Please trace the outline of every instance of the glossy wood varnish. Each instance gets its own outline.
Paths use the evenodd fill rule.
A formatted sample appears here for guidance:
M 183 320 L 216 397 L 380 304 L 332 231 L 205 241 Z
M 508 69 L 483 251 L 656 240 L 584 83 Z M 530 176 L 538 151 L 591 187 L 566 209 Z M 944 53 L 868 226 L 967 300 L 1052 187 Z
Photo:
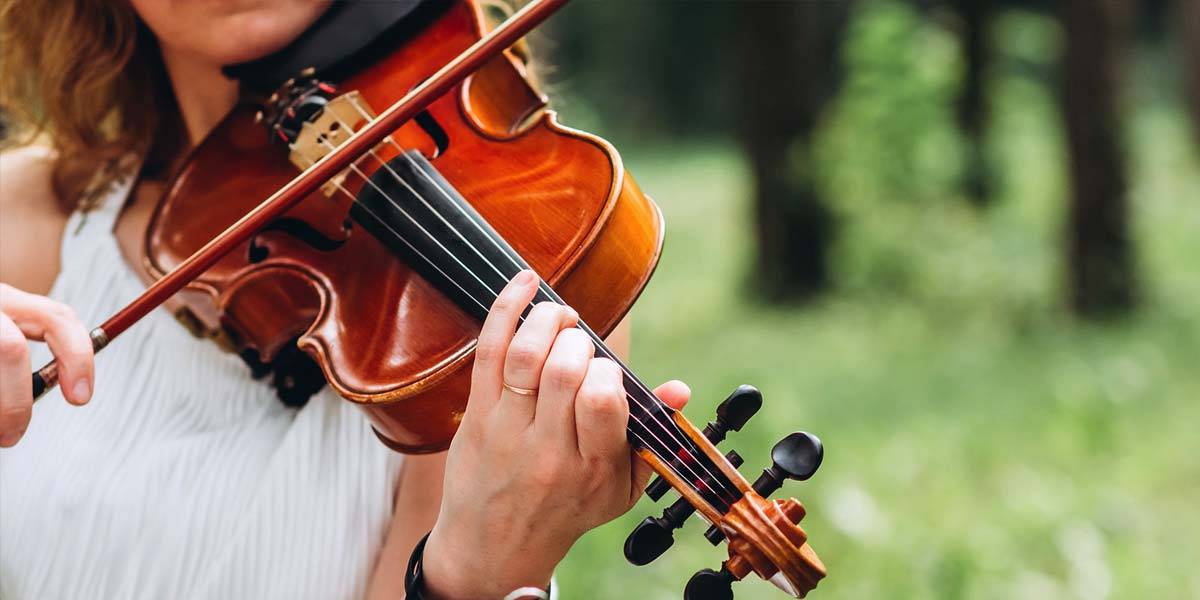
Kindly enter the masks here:
M 315 193 L 288 213 L 341 245 L 322 251 L 283 231 L 265 231 L 252 242 L 267 258 L 252 262 L 250 242 L 227 255 L 179 294 L 186 306 L 208 329 L 228 332 L 237 349 L 253 348 L 267 360 L 298 336 L 301 348 L 317 360 L 334 390 L 363 407 L 388 445 L 411 454 L 445 449 L 466 407 L 472 356 L 479 325 L 362 228 L 347 226 L 350 196 Z M 438 156 L 431 135 L 411 122 L 391 136 L 401 148 L 421 150 L 437 168 L 599 334 L 610 332 L 636 299 L 656 264 L 663 239 L 659 210 L 640 192 L 612 146 L 598 137 L 561 127 L 526 78 L 523 65 L 507 52 L 430 106 L 428 112 L 449 137 L 449 146 Z M 240 105 L 196 148 L 170 185 L 152 220 L 145 243 L 148 266 L 156 275 L 167 272 L 296 175 L 284 146 L 271 141 L 265 129 L 253 121 L 254 105 Z M 474 3 L 459 3 L 385 59 L 338 83 L 340 93 L 357 90 L 376 111 L 384 109 L 480 37 L 484 19 Z M 380 167 L 376 157 L 366 156 L 357 163 L 368 173 Z M 396 146 L 379 146 L 378 160 L 397 156 Z M 344 187 L 356 194 L 363 181 L 351 174 Z

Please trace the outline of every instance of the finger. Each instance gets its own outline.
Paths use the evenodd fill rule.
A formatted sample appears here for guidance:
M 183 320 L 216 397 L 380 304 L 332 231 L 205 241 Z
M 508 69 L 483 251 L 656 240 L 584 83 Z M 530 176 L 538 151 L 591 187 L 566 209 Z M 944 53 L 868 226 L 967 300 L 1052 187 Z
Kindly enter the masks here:
M 671 380 L 657 387 L 654 391 L 655 395 L 667 405 L 676 410 L 682 410 L 690 399 L 691 391 L 689 387 L 681 381 L 675 380 Z
M 540 388 L 535 417 L 535 426 L 539 431 L 539 438 L 558 441 L 554 444 L 564 451 L 577 452 L 579 445 L 575 416 L 577 396 L 582 390 L 582 386 L 590 370 L 595 352 L 595 347 L 588 335 L 578 328 L 570 327 L 558 334 L 541 375 Z
M 629 416 L 629 408 L 623 383 L 621 368 L 613 361 L 606 358 L 593 358 L 590 362 L 587 374 L 577 396 L 574 414 L 580 454 L 587 461 L 615 461 L 623 458 L 629 450 L 627 438 L 627 424 Z
M 530 389 L 538 388 L 544 366 L 559 333 L 575 323 L 577 319 L 567 307 L 551 302 L 541 302 L 532 309 L 512 339 L 506 354 L 503 371 L 503 381 L 513 386 Z
M 682 381 L 672 380 L 661 385 L 654 390 L 655 395 L 666 404 L 676 410 L 681 410 L 688 402 L 692 391 Z M 648 483 L 654 473 L 649 464 L 639 458 L 635 457 L 633 461 L 632 476 L 632 496 L 631 501 L 636 501 Z
M 499 399 L 502 382 L 502 372 L 506 353 L 521 315 L 536 293 L 537 276 L 531 271 L 526 270 L 517 274 L 497 296 L 482 326 L 475 352 L 472 374 L 472 386 L 471 403 L 468 407 L 468 413 L 489 413 Z
M 544 368 L 559 332 L 575 323 L 578 318 L 570 309 L 552 302 L 542 302 L 533 308 L 514 336 L 507 351 L 503 372 L 503 382 L 509 386 L 533 391 L 533 394 L 522 394 L 506 388 L 501 391 L 501 399 L 496 415 L 502 422 L 514 427 L 525 427 L 533 422 L 537 404 L 541 401 L 542 393 L 540 382 Z
M 11 447 L 21 438 L 29 423 L 32 405 L 31 372 L 26 339 L 17 326 L 8 316 L 0 311 L 0 447 Z
M 91 398 L 94 379 L 94 352 L 88 331 L 69 306 L 50 299 L 5 286 L 0 292 L 3 309 L 28 339 L 45 340 L 59 365 L 60 382 L 65 398 L 73 404 L 83 405 Z

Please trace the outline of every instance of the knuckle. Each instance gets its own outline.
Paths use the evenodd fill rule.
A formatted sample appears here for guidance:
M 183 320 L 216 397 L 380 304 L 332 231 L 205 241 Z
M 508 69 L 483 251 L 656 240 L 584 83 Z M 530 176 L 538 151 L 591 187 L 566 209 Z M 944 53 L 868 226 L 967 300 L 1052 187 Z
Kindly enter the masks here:
M 492 362 L 500 360 L 503 356 L 503 351 L 501 346 L 497 344 L 484 342 L 479 342 L 476 348 L 476 362 Z
M 534 305 L 532 311 L 555 313 L 562 311 L 562 307 L 556 303 L 551 301 L 540 301 Z
M 559 335 L 566 340 L 579 347 L 581 351 L 586 351 L 590 360 L 595 351 L 595 346 L 590 337 L 585 332 L 580 329 L 575 327 L 571 327 L 563 330 Z
M 78 320 L 76 313 L 73 308 L 65 304 L 57 302 L 51 302 L 49 309 L 50 314 L 58 321 L 64 323 L 72 323 Z
M 13 363 L 20 362 L 27 359 L 28 353 L 27 343 L 24 337 L 18 333 L 10 332 L 6 328 L 0 335 L 0 357 L 7 363 Z
M 0 430 L 5 431 L 18 431 L 23 432 L 30 418 L 31 410 L 29 403 L 5 403 L 0 409 Z
M 619 385 L 621 380 L 621 369 L 615 361 L 606 357 L 596 357 L 592 359 L 592 367 L 596 369 L 602 378 L 606 381 L 614 382 L 614 385 Z
M 534 343 L 528 340 L 515 340 L 509 347 L 507 355 L 507 365 L 511 368 L 524 371 L 527 370 L 536 370 L 543 359 L 541 349 Z
M 577 387 L 583 379 L 586 373 L 586 363 L 570 359 L 559 359 L 546 364 L 545 375 L 547 383 L 553 386 L 562 388 Z
M 615 385 L 605 385 L 581 399 L 583 405 L 583 409 L 594 416 L 603 418 L 606 422 L 610 419 L 616 421 L 615 417 L 623 417 L 627 415 L 628 407 L 623 397 L 623 391 Z
M 7 402 L 0 406 L 0 422 L 6 423 L 10 425 L 15 424 L 20 424 L 27 420 L 27 418 L 30 413 L 30 407 L 25 403 L 11 402 Z
M 526 318 L 526 323 L 532 322 L 547 323 L 558 320 L 562 309 L 559 305 L 548 301 L 544 301 L 536 304 L 531 308 Z

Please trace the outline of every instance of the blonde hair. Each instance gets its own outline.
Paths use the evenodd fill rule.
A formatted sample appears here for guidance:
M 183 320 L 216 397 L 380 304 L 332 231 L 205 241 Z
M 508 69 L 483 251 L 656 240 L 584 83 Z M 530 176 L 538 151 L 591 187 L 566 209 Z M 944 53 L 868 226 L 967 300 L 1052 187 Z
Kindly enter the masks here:
M 91 177 L 97 172 L 116 171 L 112 166 L 130 154 L 147 155 L 148 168 L 162 168 L 181 142 L 177 108 L 154 37 L 142 23 L 127 0 L 0 0 L 0 109 L 8 121 L 10 138 L 5 145 L 22 145 L 43 141 L 57 152 L 53 186 L 66 208 L 88 208 L 88 188 L 110 183 Z M 120 177 L 120 172 L 102 177 Z

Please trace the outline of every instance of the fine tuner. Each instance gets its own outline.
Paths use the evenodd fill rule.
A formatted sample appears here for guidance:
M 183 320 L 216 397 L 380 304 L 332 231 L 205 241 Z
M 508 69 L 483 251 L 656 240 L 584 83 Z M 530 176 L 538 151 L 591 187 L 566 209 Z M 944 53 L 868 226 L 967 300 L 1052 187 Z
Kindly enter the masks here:
M 759 497 L 768 498 L 788 480 L 805 481 L 815 474 L 823 459 L 823 445 L 816 436 L 806 432 L 797 432 L 789 435 L 775 445 L 771 452 L 772 466 L 764 470 L 751 487 Z M 660 517 L 647 517 L 629 534 L 624 545 L 624 553 L 629 562 L 638 566 L 648 565 L 674 545 L 674 534 L 697 509 L 685 495 L 666 508 Z M 723 441 L 729 431 L 739 431 L 762 407 L 762 394 L 751 385 L 741 385 L 716 408 L 716 419 L 703 429 L 703 436 L 714 445 Z M 728 600 L 733 598 L 732 583 L 746 576 L 745 567 L 731 551 L 731 559 L 724 562 L 719 570 L 703 569 L 694 574 L 685 588 L 684 600 Z M 656 477 L 646 489 L 646 495 L 657 503 L 672 487 L 663 477 Z M 806 572 L 813 587 L 825 574 L 824 567 L 805 542 L 801 547 L 806 548 L 814 561 Z M 715 546 L 726 539 L 726 533 L 717 525 L 711 525 L 703 536 Z M 804 508 L 794 500 L 781 502 L 784 511 L 796 516 L 795 522 L 804 515 Z M 744 460 L 737 452 L 731 450 L 724 456 L 733 467 L 740 467 Z M 797 597 L 803 597 L 808 590 L 791 589 L 772 576 L 773 583 Z

